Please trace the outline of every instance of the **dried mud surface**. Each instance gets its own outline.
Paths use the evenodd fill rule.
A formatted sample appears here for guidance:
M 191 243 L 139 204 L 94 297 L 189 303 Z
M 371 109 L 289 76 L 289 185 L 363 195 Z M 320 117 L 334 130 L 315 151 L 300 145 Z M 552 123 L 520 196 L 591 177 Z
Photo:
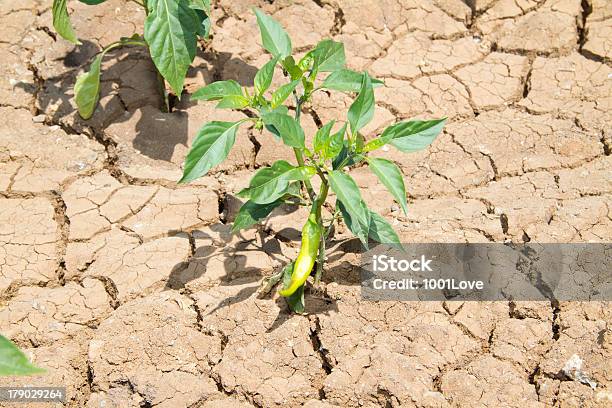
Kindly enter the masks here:
M 101 103 L 91 121 L 80 121 L 71 97 L 75 78 L 103 45 L 142 29 L 143 11 L 133 2 L 110 0 L 95 8 L 70 0 L 74 24 L 83 44 L 75 47 L 58 38 L 51 27 L 50 1 L 0 2 L 0 256 L 0 332 L 10 337 L 49 373 L 26 379 L 0 379 L 0 385 L 52 385 L 68 387 L 68 407 L 399 407 L 609 407 L 612 400 L 612 314 L 609 303 L 498 302 L 494 303 L 372 303 L 361 301 L 356 273 L 357 247 L 341 227 L 333 240 L 322 290 L 307 292 L 307 315 L 291 316 L 281 298 L 257 298 L 258 282 L 296 255 L 302 212 L 282 207 L 265 224 L 237 235 L 229 234 L 239 203 L 235 193 L 246 184 L 252 170 L 292 154 L 267 136 L 243 127 L 228 160 L 208 176 L 186 186 L 176 184 L 185 154 L 199 126 L 209 120 L 237 120 L 242 114 L 214 110 L 211 104 L 191 104 L 186 93 L 170 114 L 159 112 L 154 70 L 145 53 L 136 49 L 113 51 L 103 62 Z M 346 42 L 349 68 L 369 71 L 387 82 L 377 90 L 377 119 L 366 128 L 369 137 L 396 119 L 448 116 L 451 121 L 429 150 L 408 156 L 391 150 L 376 153 L 398 161 L 406 179 L 410 213 L 405 217 L 373 175 L 361 168 L 353 172 L 369 204 L 392 222 L 405 242 L 609 242 L 612 236 L 612 133 L 612 2 L 605 0 L 280 0 L 215 1 L 212 43 L 203 44 L 186 81 L 187 94 L 214 80 L 233 79 L 251 87 L 255 70 L 269 58 L 262 52 L 251 6 L 259 6 L 286 24 L 299 53 L 325 36 Z M 318 122 L 343 118 L 351 100 L 340 94 L 319 93 L 303 117 L 309 137 Z

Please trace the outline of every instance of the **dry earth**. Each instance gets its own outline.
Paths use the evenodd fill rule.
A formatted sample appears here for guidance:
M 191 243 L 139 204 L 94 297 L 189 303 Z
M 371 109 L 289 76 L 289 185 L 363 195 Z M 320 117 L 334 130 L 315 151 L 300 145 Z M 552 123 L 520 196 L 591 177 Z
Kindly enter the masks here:
M 79 120 L 71 97 L 75 78 L 102 46 L 142 28 L 143 13 L 134 3 L 112 0 L 94 8 L 70 0 L 74 24 L 83 44 L 75 48 L 51 31 L 51 0 L 0 1 L 0 331 L 26 350 L 48 375 L 24 379 L 0 379 L 0 384 L 66 385 L 69 407 L 267 407 L 280 406 L 333 407 L 370 406 L 445 407 L 591 407 L 612 405 L 612 312 L 609 303 L 369 303 L 360 301 L 354 244 L 341 229 L 335 239 L 322 291 L 307 293 L 307 316 L 290 316 L 282 300 L 256 297 L 259 281 L 295 255 L 301 213 L 285 209 L 258 228 L 234 236 L 228 231 L 239 201 L 233 194 L 244 186 L 253 169 L 280 158 L 291 159 L 291 152 L 251 129 L 242 130 L 228 160 L 215 173 L 187 186 L 177 186 L 181 164 L 198 127 L 210 119 L 230 120 L 242 114 L 217 111 L 209 104 L 193 104 L 186 94 L 171 114 L 160 113 L 152 64 L 136 49 L 113 52 L 104 62 L 101 105 L 90 122 Z M 409 192 L 409 215 L 405 218 L 381 185 L 364 168 L 353 171 L 370 204 L 392 221 L 405 242 L 609 242 L 612 235 L 612 140 L 612 2 L 605 0 L 218 0 L 214 10 L 214 39 L 200 51 L 187 80 L 188 93 L 213 80 L 236 78 L 249 87 L 257 67 L 266 61 L 250 6 L 258 5 L 284 23 L 300 51 L 329 36 L 346 43 L 349 66 L 385 78 L 387 86 L 377 90 L 377 117 L 368 128 L 369 136 L 398 118 L 449 116 L 449 126 L 428 151 L 411 155 L 381 152 L 401 164 Z M 305 115 L 307 131 L 329 118 L 342 118 L 350 100 L 342 95 L 320 93 Z M 594 385 L 563 367 L 580 359 L 582 372 Z

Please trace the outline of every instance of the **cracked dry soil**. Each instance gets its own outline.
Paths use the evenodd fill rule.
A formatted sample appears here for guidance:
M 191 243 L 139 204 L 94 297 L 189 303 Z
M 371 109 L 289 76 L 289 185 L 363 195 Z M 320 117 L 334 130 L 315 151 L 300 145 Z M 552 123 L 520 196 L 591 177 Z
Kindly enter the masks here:
M 208 120 L 237 120 L 241 115 L 190 102 L 186 94 L 171 114 L 159 113 L 154 71 L 146 55 L 134 49 L 116 51 L 104 60 L 101 104 L 90 121 L 80 121 L 71 97 L 75 78 L 102 45 L 142 29 L 143 13 L 134 3 L 110 0 L 97 7 L 68 2 L 82 45 L 74 48 L 51 31 L 51 0 L 0 1 L 0 328 L 49 373 L 31 378 L 0 379 L 0 385 L 66 385 L 68 407 L 398 407 L 600 407 L 612 405 L 612 311 L 608 302 L 371 303 L 360 300 L 355 249 L 342 227 L 335 236 L 321 293 L 307 293 L 307 316 L 290 316 L 282 300 L 256 297 L 259 280 L 296 255 L 302 212 L 282 208 L 262 226 L 231 236 L 230 223 L 239 203 L 235 195 L 254 169 L 280 159 L 292 160 L 291 153 L 252 129 L 242 129 L 228 160 L 215 172 L 187 186 L 176 186 L 184 156 L 198 127 Z M 447 129 L 428 150 L 409 156 L 390 151 L 380 153 L 398 162 L 406 178 L 410 212 L 406 218 L 371 174 L 360 168 L 353 172 L 370 206 L 393 222 L 404 242 L 609 242 L 612 235 L 612 132 L 612 2 L 605 0 L 218 0 L 214 8 L 214 39 L 201 49 L 187 77 L 187 93 L 211 81 L 236 78 L 247 87 L 265 60 L 251 7 L 259 6 L 286 25 L 300 52 L 326 36 L 345 42 L 349 67 L 385 78 L 387 87 L 377 89 L 377 119 L 365 129 L 369 137 L 396 119 L 449 116 Z M 320 93 L 303 117 L 308 135 L 319 122 L 343 116 L 350 100 L 342 95 Z M 564 374 L 564 366 L 577 354 L 584 372 L 598 385 L 593 388 Z

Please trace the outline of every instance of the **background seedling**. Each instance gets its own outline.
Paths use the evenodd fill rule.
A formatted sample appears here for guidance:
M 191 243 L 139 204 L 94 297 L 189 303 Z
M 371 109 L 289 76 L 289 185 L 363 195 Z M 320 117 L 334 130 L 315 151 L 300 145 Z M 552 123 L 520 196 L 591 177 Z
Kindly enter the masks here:
M 207 38 L 210 30 L 210 0 L 129 0 L 143 7 L 145 11 L 144 34 L 135 34 L 129 38 L 123 38 L 105 47 L 96 57 L 91 65 L 90 70 L 78 77 L 75 86 L 75 99 L 80 115 L 85 119 L 89 119 L 93 114 L 98 103 L 100 88 L 100 71 L 102 59 L 106 53 L 116 48 L 127 45 L 143 46 L 147 48 L 157 70 L 163 111 L 169 111 L 169 102 L 165 84 L 166 80 L 179 99 L 181 97 L 186 71 L 195 58 L 198 38 Z M 81 44 L 71 24 L 67 6 L 67 0 L 54 0 L 52 10 L 54 28 L 61 37 L 75 44 Z M 107 0 L 78 0 L 89 5 L 99 5 Z
M 373 118 L 375 109 L 374 88 L 383 84 L 365 72 L 356 72 L 345 68 L 345 53 L 343 44 L 329 39 L 323 40 L 297 61 L 292 55 L 291 40 L 280 24 L 260 11 L 255 10 L 264 48 L 271 54 L 272 59 L 257 72 L 254 79 L 254 93 L 250 94 L 235 81 L 231 80 L 214 82 L 193 93 L 192 99 L 218 102 L 217 107 L 252 111 L 248 118 L 235 122 L 212 121 L 206 124 L 200 129 L 186 158 L 181 182 L 188 182 L 202 176 L 225 159 L 234 144 L 238 128 L 246 122 L 252 122 L 259 131 L 265 130 L 294 151 L 297 166 L 283 160 L 258 170 L 250 181 L 249 187 L 239 192 L 239 196 L 247 200 L 238 213 L 232 231 L 250 227 L 271 213 L 273 209 L 287 202 L 310 206 L 311 211 L 302 231 L 302 247 L 296 261 L 288 264 L 280 273 L 269 278 L 265 287 L 269 290 L 282 279 L 283 287 L 280 292 L 287 300 L 292 310 L 301 313 L 304 309 L 304 284 L 311 273 L 316 258 L 315 286 L 319 283 L 325 259 L 325 242 L 334 223 L 341 218 L 367 249 L 369 240 L 390 244 L 399 245 L 399 238 L 389 223 L 384 218 L 367 207 L 349 170 L 356 165 L 367 165 L 407 212 L 406 193 L 401 171 L 392 160 L 369 157 L 369 153 L 388 144 L 403 152 L 412 152 L 424 149 L 433 142 L 442 129 L 446 119 L 405 121 L 389 126 L 378 136 L 367 141 L 361 131 Z M 316 132 L 312 146 L 306 146 L 304 131 L 300 123 L 302 108 L 310 101 L 313 94 L 322 89 L 358 94 L 348 111 L 346 121 L 341 118 L 322 125 Z M 279 65 L 289 82 L 270 92 L 274 71 Z M 336 195 L 336 206 L 333 213 L 322 215 L 330 188 Z M 321 180 L 319 192 L 312 187 L 311 179 L 316 176 Z M 288 101 L 292 101 L 295 112 L 294 116 L 289 116 Z M 319 74 L 327 74 L 323 81 L 319 80 Z
M 0 334 L 0 376 L 16 376 L 38 374 L 46 371 L 33 365 L 24 353 L 20 350 L 9 340 Z

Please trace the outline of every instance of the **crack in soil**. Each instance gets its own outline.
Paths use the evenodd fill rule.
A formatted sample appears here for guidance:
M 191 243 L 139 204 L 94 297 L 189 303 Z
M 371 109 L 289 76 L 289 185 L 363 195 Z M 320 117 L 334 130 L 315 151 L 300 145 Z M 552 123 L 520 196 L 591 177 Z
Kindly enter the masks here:
M 342 33 L 342 29 L 346 24 L 346 20 L 344 16 L 344 11 L 337 3 L 324 0 L 321 3 L 330 5 L 334 11 L 334 23 L 330 31 L 330 35 L 333 36 Z
M 606 137 L 605 131 L 602 131 L 602 135 L 600 139 L 601 144 L 602 143 L 605 156 L 610 156 L 610 155 L 612 151 L 612 138 L 608 137 Z
M 534 58 L 530 56 L 529 58 L 528 56 L 528 70 L 523 80 L 523 82 L 522 99 L 528 98 L 527 97 L 531 89 L 531 80 L 533 68 Z
M 582 10 L 581 15 L 581 20 L 577 21 L 578 43 L 579 50 L 582 54 L 583 47 L 587 40 L 588 30 L 586 27 L 587 20 L 589 15 L 591 14 L 593 10 L 591 5 L 588 0 L 581 0 L 581 7 Z
M 551 302 L 551 306 L 553 314 L 552 322 L 552 326 L 553 340 L 557 341 L 559 339 L 560 335 L 561 329 L 559 321 L 560 315 L 560 311 L 561 311 L 559 302 L 555 300 Z
M 329 351 L 323 347 L 320 337 L 321 328 L 320 323 L 319 317 L 315 315 L 310 319 L 311 323 L 311 327 L 309 336 L 315 353 L 321 361 L 323 369 L 328 376 L 332 372 L 333 364 L 328 357 Z
M 29 61 L 27 63 L 27 68 L 32 74 L 35 86 L 33 91 L 29 109 L 31 114 L 35 116 L 40 114 L 40 111 L 37 105 L 38 98 L 40 93 L 44 86 L 45 81 L 42 77 L 37 67 Z
M 70 224 L 70 220 L 66 213 L 66 205 L 62 197 L 58 192 L 52 191 L 53 200 L 51 200 L 54 210 L 54 218 L 58 227 L 57 236 L 58 238 L 56 246 L 58 265 L 55 275 L 58 282 L 63 286 L 65 283 L 65 278 L 64 278 L 66 270 L 65 258 L 68 242 Z

